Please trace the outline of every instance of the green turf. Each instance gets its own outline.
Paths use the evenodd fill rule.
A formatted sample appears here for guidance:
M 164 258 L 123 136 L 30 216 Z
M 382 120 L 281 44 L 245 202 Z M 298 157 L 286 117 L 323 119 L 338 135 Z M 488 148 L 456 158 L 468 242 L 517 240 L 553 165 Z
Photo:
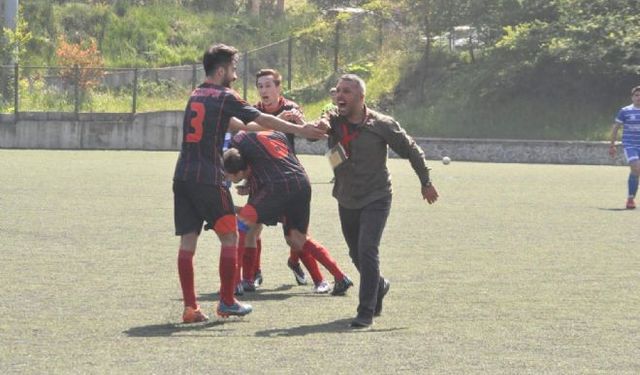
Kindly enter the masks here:
M 382 315 L 371 330 L 356 333 L 346 327 L 357 305 L 357 290 L 350 290 L 346 297 L 316 296 L 309 287 L 297 287 L 285 263 L 288 252 L 278 227 L 265 230 L 263 264 L 265 284 L 256 294 L 246 296 L 256 310 L 248 317 L 187 326 L 179 324 L 182 307 L 176 268 L 177 238 L 173 236 L 171 179 L 176 152 L 37 151 L 0 150 L 0 373 L 127 373 L 144 374 L 213 373 L 316 373 L 320 374 L 447 373 L 640 373 L 640 212 L 622 210 L 626 193 L 626 167 L 464 163 L 454 161 L 449 167 L 431 161 L 434 182 L 442 199 L 432 207 L 421 200 L 417 181 L 406 160 L 390 160 L 395 192 L 392 212 L 382 244 L 382 270 L 393 283 Z M 327 162 L 320 156 L 303 156 L 302 160 L 314 183 L 311 226 L 313 236 L 328 247 L 343 268 L 359 282 L 341 236 Z M 197 290 L 204 309 L 212 313 L 218 286 L 217 266 L 219 245 L 210 233 L 202 238 L 196 261 Z

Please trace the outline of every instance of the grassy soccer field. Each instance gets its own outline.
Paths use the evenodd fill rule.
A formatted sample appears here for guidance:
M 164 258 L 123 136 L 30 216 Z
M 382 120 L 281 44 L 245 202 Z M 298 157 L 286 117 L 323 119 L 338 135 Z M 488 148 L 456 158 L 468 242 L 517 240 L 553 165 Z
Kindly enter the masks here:
M 319 374 L 450 373 L 640 373 L 640 211 L 622 211 L 626 194 L 627 167 L 463 163 L 454 161 L 448 167 L 431 161 L 433 179 L 442 199 L 431 207 L 421 200 L 418 181 L 406 160 L 390 160 L 394 183 L 394 202 L 381 250 L 383 273 L 393 282 L 382 314 L 371 330 L 355 331 L 346 328 L 357 306 L 357 288 L 342 297 L 312 295 L 310 286 L 298 287 L 285 264 L 288 252 L 279 227 L 265 229 L 263 259 L 264 285 L 257 293 L 244 296 L 256 309 L 247 318 L 214 319 L 206 324 L 178 325 L 182 308 L 176 265 L 178 240 L 173 234 L 171 179 L 177 152 L 137 152 L 0 150 L 0 373 L 133 373 L 138 374 L 219 373 L 315 373 Z M 343 269 L 359 284 L 340 232 L 328 165 L 322 156 L 302 156 L 313 183 L 311 233 L 330 250 Z M 219 243 L 209 231 L 200 241 L 196 264 L 196 285 L 201 304 L 211 317 L 217 297 Z

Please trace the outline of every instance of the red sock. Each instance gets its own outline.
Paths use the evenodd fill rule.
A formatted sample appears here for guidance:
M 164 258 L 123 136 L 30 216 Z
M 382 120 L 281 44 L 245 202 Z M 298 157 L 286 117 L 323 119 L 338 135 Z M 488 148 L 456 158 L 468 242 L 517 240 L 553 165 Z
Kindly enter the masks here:
M 298 262 L 301 258 L 300 254 L 292 248 L 290 250 L 289 262 L 292 264 L 294 264 Z
M 261 238 L 258 238 L 256 242 L 256 250 L 255 263 L 254 274 L 259 270 L 261 270 L 261 248 L 262 250 L 261 243 Z
M 332 258 L 327 249 L 320 244 L 310 238 L 303 244 L 303 251 L 307 251 L 333 275 L 335 279 L 339 281 L 343 279 L 345 275 L 340 269 L 337 264 L 334 258 Z
M 292 250 L 292 253 L 296 252 L 296 257 L 300 259 L 306 268 L 309 272 L 314 283 L 316 285 L 323 280 L 323 276 L 319 268 L 318 264 L 316 260 L 310 252 L 306 251 L 299 253 Z
M 244 260 L 245 246 L 245 242 L 246 232 L 239 232 L 238 242 L 237 255 L 237 260 L 236 275 L 234 285 L 237 285 L 240 281 L 242 277 L 242 272 Z
M 224 303 L 229 305 L 235 303 L 234 294 L 235 285 L 234 282 L 236 270 L 237 254 L 237 250 L 236 246 L 222 246 L 219 264 L 220 285 L 220 293 L 221 299 Z
M 243 275 L 243 280 L 253 281 L 255 277 L 255 268 L 257 249 L 256 247 L 246 247 L 244 252 Z
M 177 264 L 180 282 L 182 290 L 184 305 L 190 307 L 197 308 L 197 303 L 195 293 L 194 269 L 193 262 L 194 252 L 181 249 L 179 249 Z

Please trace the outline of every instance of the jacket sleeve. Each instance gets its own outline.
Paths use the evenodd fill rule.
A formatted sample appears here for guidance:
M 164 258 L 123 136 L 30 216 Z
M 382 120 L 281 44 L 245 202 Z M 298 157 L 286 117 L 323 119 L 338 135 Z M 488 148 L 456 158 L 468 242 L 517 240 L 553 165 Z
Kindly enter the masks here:
M 420 180 L 421 185 L 424 185 L 430 182 L 429 169 L 425 162 L 424 153 L 420 146 L 415 141 L 412 137 L 407 134 L 405 130 L 401 127 L 397 121 L 393 120 L 379 128 L 383 137 L 391 149 L 402 158 L 409 159 L 411 165 Z

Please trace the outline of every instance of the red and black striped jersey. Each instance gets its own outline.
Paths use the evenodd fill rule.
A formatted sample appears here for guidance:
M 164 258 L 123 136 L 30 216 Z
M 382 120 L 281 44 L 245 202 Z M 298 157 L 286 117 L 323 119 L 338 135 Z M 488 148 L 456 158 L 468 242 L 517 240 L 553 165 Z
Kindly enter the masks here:
M 309 180 L 305 170 L 294 153 L 290 149 L 285 134 L 277 131 L 263 131 L 261 132 L 240 132 L 233 137 L 231 146 L 238 149 L 247 163 L 251 170 L 250 183 L 252 192 L 258 191 L 264 188 L 272 189 L 275 187 L 285 193 L 297 191 L 304 186 L 308 186 Z
M 289 110 L 296 109 L 302 113 L 301 107 L 295 102 L 280 96 L 277 109 L 271 112 L 267 111 L 262 102 L 258 102 L 255 107 L 262 112 L 277 116 L 283 112 Z M 285 135 L 291 147 L 292 152 L 295 153 L 295 134 L 286 133 Z
M 186 107 L 183 124 L 183 134 L 181 150 L 175 169 L 174 180 L 185 181 L 192 181 L 205 184 L 215 184 L 222 185 L 224 181 L 224 172 L 222 160 L 222 152 L 225 135 L 227 131 L 231 117 L 236 117 L 244 122 L 249 122 L 254 120 L 262 113 L 242 99 L 235 91 L 229 88 L 209 83 L 203 83 L 192 92 Z

